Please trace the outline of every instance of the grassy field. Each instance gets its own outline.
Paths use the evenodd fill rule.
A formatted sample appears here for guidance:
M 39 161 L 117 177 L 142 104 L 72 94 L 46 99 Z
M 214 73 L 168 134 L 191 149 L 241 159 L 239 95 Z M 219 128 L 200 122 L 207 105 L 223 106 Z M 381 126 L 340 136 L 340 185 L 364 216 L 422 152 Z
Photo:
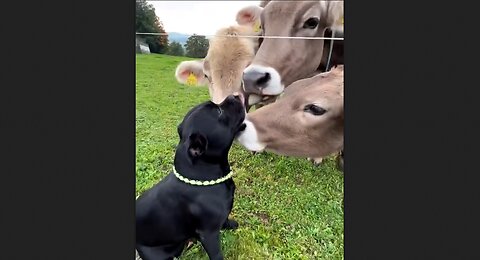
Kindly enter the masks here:
M 328 159 L 318 168 L 305 159 L 290 158 L 269 153 L 253 155 L 235 142 L 229 154 L 232 169 L 236 174 L 234 178 L 237 187 L 232 215 L 241 225 L 236 231 L 222 231 L 222 248 L 226 259 L 343 259 L 343 176 L 335 167 L 334 158 Z M 176 128 L 188 110 L 197 104 L 209 99 L 207 88 L 183 86 L 175 81 L 174 72 L 178 63 L 189 58 L 150 54 L 152 55 L 137 55 L 136 60 L 136 191 L 138 195 L 156 183 L 171 171 L 175 147 L 178 142 Z M 182 255 L 181 259 L 209 259 L 201 246 L 199 242 Z

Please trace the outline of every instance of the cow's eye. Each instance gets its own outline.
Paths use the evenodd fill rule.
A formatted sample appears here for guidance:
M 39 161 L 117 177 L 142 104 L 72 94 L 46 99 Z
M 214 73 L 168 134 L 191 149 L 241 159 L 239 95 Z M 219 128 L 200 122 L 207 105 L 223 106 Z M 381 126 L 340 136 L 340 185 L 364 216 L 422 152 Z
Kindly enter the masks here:
M 304 111 L 312 114 L 318 116 L 323 115 L 326 111 L 326 110 L 316 105 L 312 104 L 309 104 L 304 107 Z
M 315 17 L 312 17 L 310 18 L 306 21 L 305 22 L 303 26 L 303 28 L 310 29 L 314 29 L 318 26 L 319 22 L 319 19 Z
M 205 79 L 209 81 L 210 83 L 210 79 L 208 75 L 206 74 L 204 74 Z

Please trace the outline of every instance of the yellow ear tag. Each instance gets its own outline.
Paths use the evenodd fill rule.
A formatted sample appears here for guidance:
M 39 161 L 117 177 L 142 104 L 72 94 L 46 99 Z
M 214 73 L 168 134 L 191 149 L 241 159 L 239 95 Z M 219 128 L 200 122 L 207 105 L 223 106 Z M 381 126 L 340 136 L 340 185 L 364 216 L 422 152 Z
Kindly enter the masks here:
M 259 19 L 254 23 L 253 28 L 254 32 L 260 32 L 261 30 L 261 23 Z
M 189 73 L 191 74 L 187 77 L 186 84 L 190 86 L 193 86 L 197 84 L 197 77 L 193 74 L 195 73 Z
M 344 17 L 342 16 L 340 20 L 340 22 L 343 26 L 344 24 Z

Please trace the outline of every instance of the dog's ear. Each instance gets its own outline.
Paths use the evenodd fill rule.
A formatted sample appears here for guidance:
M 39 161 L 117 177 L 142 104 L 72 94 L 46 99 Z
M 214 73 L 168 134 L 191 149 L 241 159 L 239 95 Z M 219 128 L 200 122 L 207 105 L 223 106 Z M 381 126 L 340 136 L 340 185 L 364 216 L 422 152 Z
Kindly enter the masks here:
M 192 133 L 189 137 L 189 141 L 188 152 L 193 158 L 198 157 L 205 153 L 205 152 L 207 148 L 208 142 L 205 136 L 199 133 Z
M 183 122 L 181 122 L 177 127 L 177 132 L 180 139 L 181 139 L 182 135 L 181 136 L 183 126 Z

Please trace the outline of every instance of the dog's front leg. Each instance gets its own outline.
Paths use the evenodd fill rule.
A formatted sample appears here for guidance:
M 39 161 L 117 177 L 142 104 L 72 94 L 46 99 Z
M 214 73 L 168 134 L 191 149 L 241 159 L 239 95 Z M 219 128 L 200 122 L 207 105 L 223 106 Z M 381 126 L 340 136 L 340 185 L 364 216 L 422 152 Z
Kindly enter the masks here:
M 227 230 L 234 230 L 238 228 L 238 222 L 232 219 L 227 219 L 222 226 L 222 229 Z
M 224 260 L 223 255 L 221 251 L 220 240 L 220 233 L 219 231 L 216 231 L 212 232 L 199 232 L 199 235 L 201 243 L 208 255 L 210 260 Z

